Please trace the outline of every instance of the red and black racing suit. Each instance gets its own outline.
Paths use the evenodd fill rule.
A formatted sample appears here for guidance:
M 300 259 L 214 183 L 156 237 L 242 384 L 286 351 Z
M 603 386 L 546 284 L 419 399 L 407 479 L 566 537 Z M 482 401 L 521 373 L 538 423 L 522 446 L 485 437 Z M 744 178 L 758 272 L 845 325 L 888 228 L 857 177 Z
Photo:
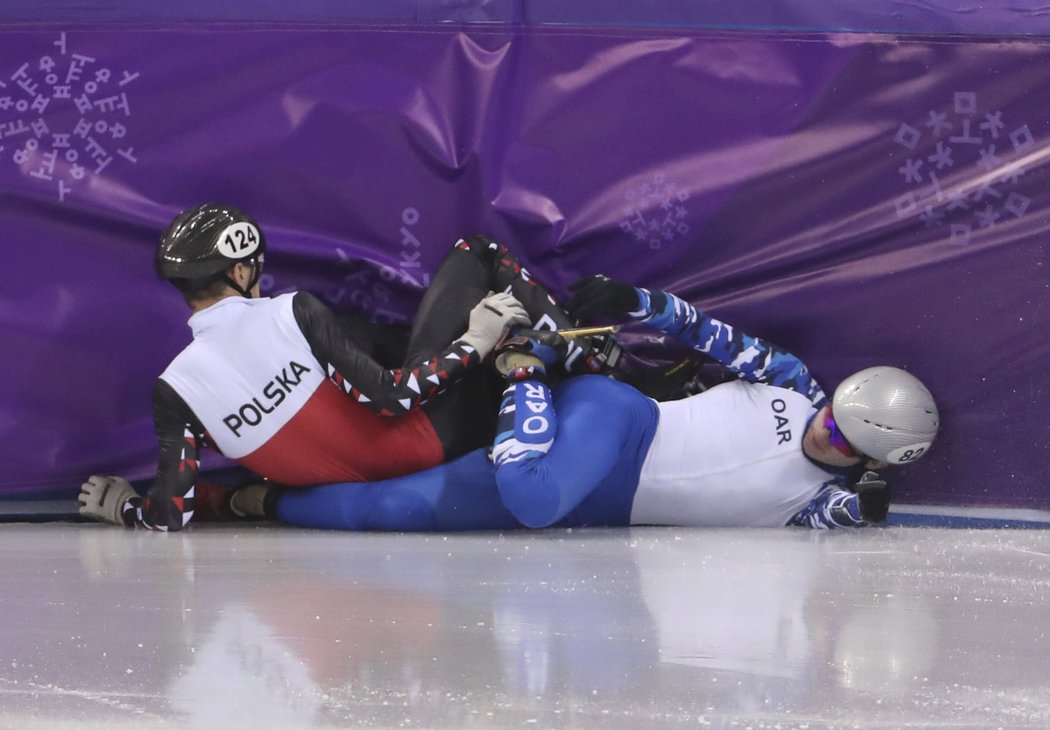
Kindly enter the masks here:
M 419 471 L 491 442 L 501 386 L 491 368 L 478 368 L 479 353 L 457 337 L 466 332 L 470 310 L 490 291 L 511 291 L 525 307 L 537 328 L 571 327 L 570 319 L 506 248 L 480 236 L 459 241 L 444 259 L 422 301 L 409 340 L 404 366 L 386 369 L 354 345 L 331 310 L 307 292 L 256 299 L 229 297 L 195 314 L 188 320 L 195 338 L 156 381 L 153 393 L 153 415 L 160 448 L 157 475 L 145 497 L 130 499 L 124 511 L 125 523 L 163 530 L 179 530 L 194 514 L 200 448 L 210 447 L 260 475 L 289 486 L 383 479 Z M 583 363 L 582 351 L 575 346 L 569 360 Z

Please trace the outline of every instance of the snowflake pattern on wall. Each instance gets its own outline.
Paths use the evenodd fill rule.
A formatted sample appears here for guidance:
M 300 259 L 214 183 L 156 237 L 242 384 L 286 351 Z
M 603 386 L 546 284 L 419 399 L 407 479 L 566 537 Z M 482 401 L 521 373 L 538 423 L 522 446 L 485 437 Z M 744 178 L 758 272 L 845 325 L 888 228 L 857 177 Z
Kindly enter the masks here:
M 61 32 L 53 44 L 55 48 L 40 56 L 24 60 L 13 72 L 0 78 L 0 164 L 13 164 L 26 176 L 53 185 L 61 202 L 80 183 L 93 176 L 100 176 L 113 164 L 137 163 L 133 148 L 128 142 L 129 124 L 132 113 L 127 88 L 139 77 L 139 73 L 123 70 L 117 72 L 90 56 L 72 51 L 68 46 L 66 32 Z
M 929 111 L 924 119 L 916 124 L 902 123 L 892 140 L 905 150 L 905 157 L 897 172 L 907 191 L 893 201 L 898 219 L 918 218 L 927 228 L 945 228 L 949 242 L 955 245 L 968 245 L 975 232 L 994 227 L 1006 219 L 1023 217 L 1031 209 L 1033 200 L 1016 189 L 1025 171 L 1026 156 L 1036 150 L 1036 141 L 1028 125 L 1009 127 L 1001 111 L 980 111 L 976 92 L 954 92 L 951 112 Z
M 646 245 L 652 250 L 657 250 L 688 234 L 690 226 L 686 223 L 687 209 L 683 206 L 690 196 L 686 190 L 679 190 L 674 182 L 667 180 L 663 174 L 656 173 L 651 178 L 629 188 L 624 195 L 625 204 L 620 224 L 621 230 L 630 235 L 638 242 Z

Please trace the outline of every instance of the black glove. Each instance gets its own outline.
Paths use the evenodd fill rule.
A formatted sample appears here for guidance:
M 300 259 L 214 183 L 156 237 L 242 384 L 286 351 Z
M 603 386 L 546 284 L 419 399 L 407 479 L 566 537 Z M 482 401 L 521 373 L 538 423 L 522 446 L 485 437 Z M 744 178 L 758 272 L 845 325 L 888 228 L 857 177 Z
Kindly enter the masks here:
M 592 275 L 580 279 L 570 285 L 569 290 L 574 294 L 565 306 L 578 322 L 585 323 L 590 322 L 595 315 L 602 315 L 614 320 L 621 321 L 626 319 L 628 313 L 637 310 L 639 306 L 638 294 L 634 286 L 613 280 L 603 275 Z
M 861 518 L 868 522 L 881 522 L 886 519 L 890 500 L 890 491 L 886 482 L 875 471 L 866 471 L 855 485 L 853 490 L 858 496 Z

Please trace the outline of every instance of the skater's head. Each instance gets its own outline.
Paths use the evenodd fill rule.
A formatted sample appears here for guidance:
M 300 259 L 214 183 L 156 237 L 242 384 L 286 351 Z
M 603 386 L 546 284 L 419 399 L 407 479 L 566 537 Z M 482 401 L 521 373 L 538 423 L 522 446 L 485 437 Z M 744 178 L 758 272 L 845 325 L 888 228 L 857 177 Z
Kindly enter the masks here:
M 868 468 L 879 468 L 887 464 L 907 464 L 923 456 L 929 449 L 935 439 L 939 426 L 938 410 L 930 391 L 916 378 L 900 368 L 878 366 L 859 371 L 846 379 L 837 388 L 831 400 L 812 420 L 803 439 L 803 449 L 810 458 L 832 466 L 848 466 L 863 464 Z
M 192 307 L 199 308 L 223 297 L 238 294 L 249 298 L 259 295 L 258 284 L 266 248 L 265 237 L 255 221 L 237 208 L 213 203 L 207 203 L 184 210 L 174 219 L 161 238 L 155 261 L 156 274 L 178 288 Z

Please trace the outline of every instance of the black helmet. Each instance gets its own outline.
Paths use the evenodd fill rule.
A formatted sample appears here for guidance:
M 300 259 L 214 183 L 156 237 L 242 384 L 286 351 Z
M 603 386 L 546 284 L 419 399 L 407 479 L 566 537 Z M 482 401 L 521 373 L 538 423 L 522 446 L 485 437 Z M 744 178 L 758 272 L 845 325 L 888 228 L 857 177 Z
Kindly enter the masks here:
M 255 221 L 248 215 L 234 207 L 207 202 L 184 211 L 175 218 L 161 238 L 155 261 L 156 270 L 160 277 L 171 282 L 183 291 L 196 288 L 220 278 L 228 279 L 225 272 L 236 263 L 255 265 L 261 262 L 266 248 L 265 238 Z

